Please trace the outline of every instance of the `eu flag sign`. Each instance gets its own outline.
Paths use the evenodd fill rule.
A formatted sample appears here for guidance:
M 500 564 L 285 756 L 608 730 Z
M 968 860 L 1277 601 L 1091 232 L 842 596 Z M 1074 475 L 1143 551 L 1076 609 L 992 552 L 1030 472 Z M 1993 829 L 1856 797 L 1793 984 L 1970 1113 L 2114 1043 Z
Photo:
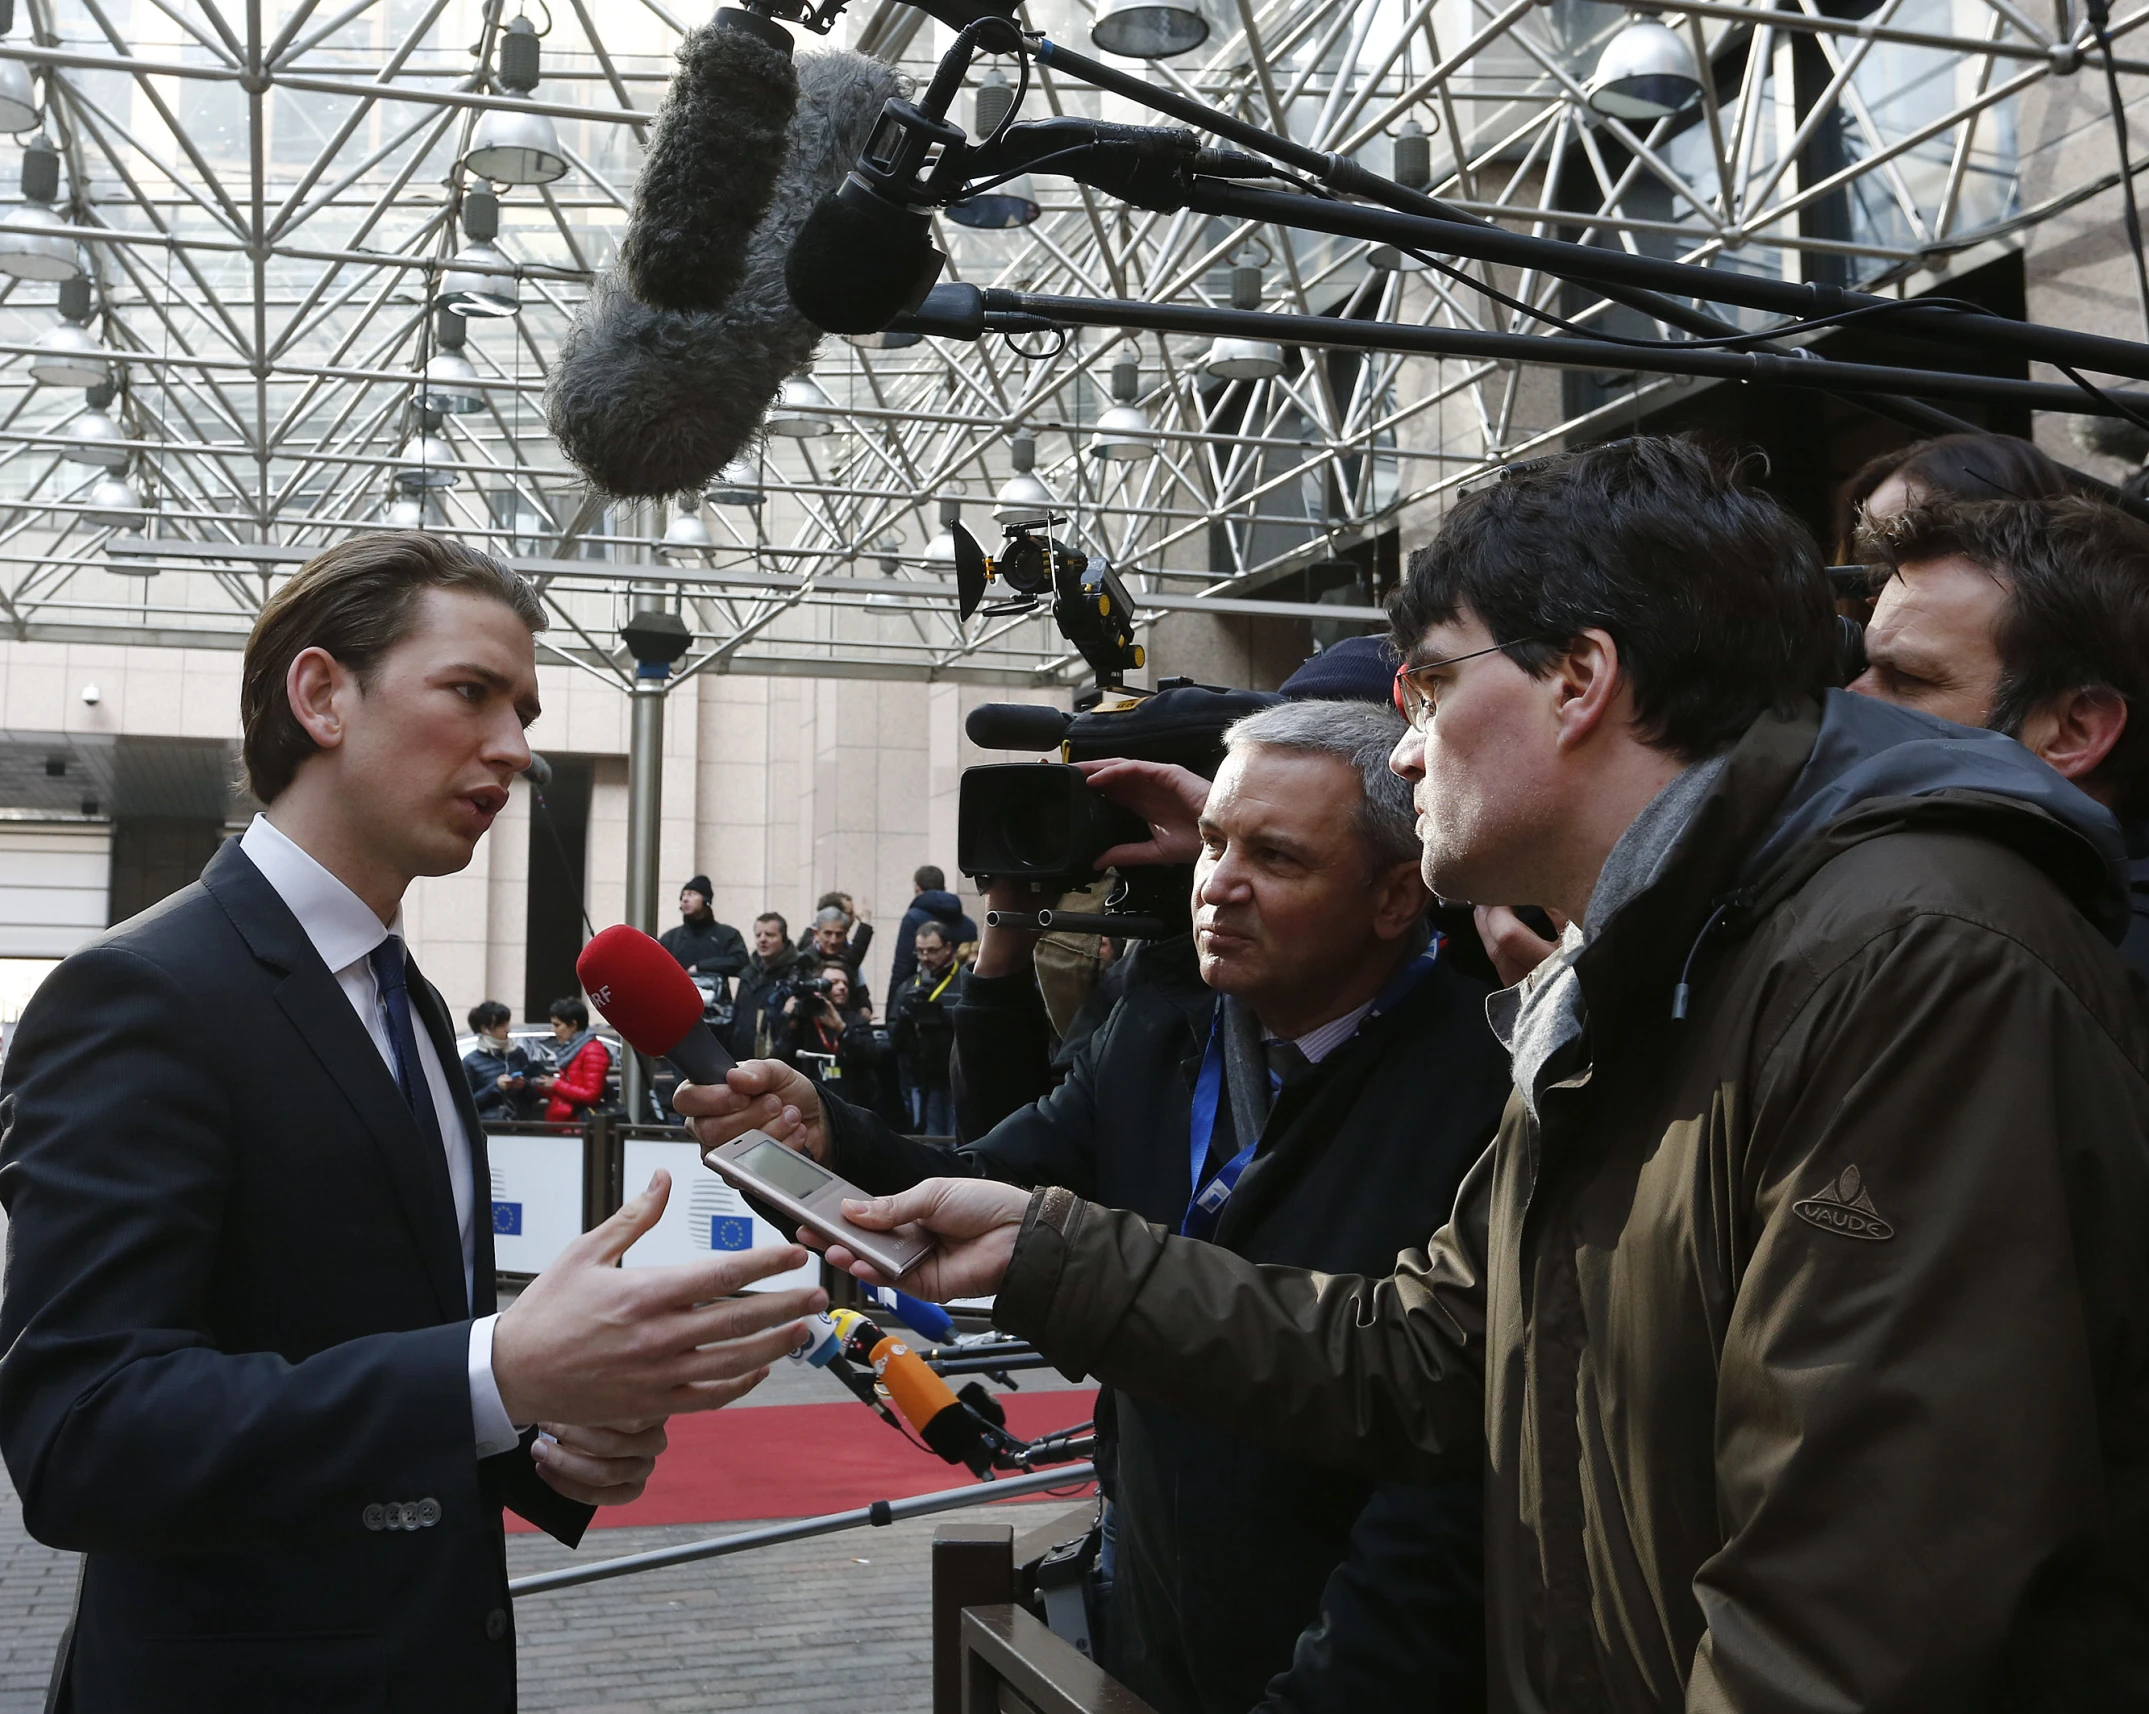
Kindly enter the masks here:
M 523 1206 L 521 1202 L 494 1200 L 491 1205 L 492 1211 L 492 1228 L 495 1235 L 511 1235 L 518 1236 L 522 1234 Z
M 711 1219 L 710 1245 L 713 1251 L 743 1251 L 752 1246 L 752 1223 L 750 1218 L 741 1216 L 716 1216 Z

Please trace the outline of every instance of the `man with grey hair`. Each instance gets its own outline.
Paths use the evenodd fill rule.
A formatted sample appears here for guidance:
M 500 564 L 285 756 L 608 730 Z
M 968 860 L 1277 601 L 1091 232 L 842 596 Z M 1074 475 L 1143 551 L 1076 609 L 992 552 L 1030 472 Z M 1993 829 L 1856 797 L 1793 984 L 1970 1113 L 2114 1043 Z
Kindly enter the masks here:
M 1386 707 L 1329 702 L 1277 705 L 1234 725 L 1215 781 L 1143 763 L 1092 764 L 1091 783 L 1149 820 L 1155 840 L 1105 853 L 1106 864 L 1193 863 L 1193 934 L 1137 949 L 1123 996 L 1052 1092 L 953 1150 L 908 1140 L 778 1064 L 757 1061 L 734 1071 L 729 1088 L 683 1088 L 676 1103 L 711 1147 L 758 1126 L 878 1194 L 950 1173 L 1067 1187 L 1250 1259 L 1332 1271 L 1380 1270 L 1447 1217 L 1462 1175 L 1487 1146 L 1508 1088 L 1506 1060 L 1483 1020 L 1484 989 L 1452 968 L 1429 935 L 1409 789 L 1386 765 L 1403 723 Z M 1198 1427 L 1181 1414 L 1108 1391 L 1099 1401 L 1100 1465 L 1114 1507 L 1116 1554 L 1100 1659 L 1163 1714 L 1482 1707 L 1479 1484 L 1468 1478 L 1416 1489 L 1337 1474 Z M 973 996 L 998 984 L 1035 1003 L 1026 940 L 989 927 L 971 980 Z

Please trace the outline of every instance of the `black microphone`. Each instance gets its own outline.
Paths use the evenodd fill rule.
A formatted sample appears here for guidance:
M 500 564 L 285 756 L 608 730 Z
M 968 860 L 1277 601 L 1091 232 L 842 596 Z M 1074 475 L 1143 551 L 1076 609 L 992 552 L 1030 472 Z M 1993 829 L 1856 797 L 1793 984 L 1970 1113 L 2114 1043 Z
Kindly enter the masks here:
M 749 239 L 769 209 L 787 153 L 787 133 L 799 104 L 799 83 L 788 33 L 773 21 L 741 9 L 727 8 L 685 37 L 677 51 L 679 66 L 657 115 L 619 255 L 626 284 L 642 302 L 664 310 L 720 309 L 745 280 Z
M 890 198 L 854 172 L 807 218 L 792 246 L 786 266 L 786 284 L 794 303 L 812 322 L 834 333 L 857 334 L 880 332 L 899 315 L 919 309 L 935 284 L 946 257 L 932 244 L 929 216 Z
M 985 749 L 1040 753 L 1059 747 L 1074 719 L 1069 713 L 1048 705 L 1014 704 L 985 704 L 974 708 L 966 718 L 965 731 L 971 742 Z
M 599 277 L 562 342 L 545 397 L 546 420 L 563 453 L 600 492 L 621 497 L 674 495 L 701 487 L 748 445 L 784 380 L 808 367 L 824 331 L 798 311 L 784 285 L 784 264 L 793 238 L 815 205 L 851 169 L 899 80 L 894 67 L 841 50 L 800 55 L 796 64 L 799 93 L 769 207 L 749 238 L 733 235 L 744 254 L 743 281 L 718 310 L 660 309 L 640 300 L 617 274 Z M 708 162 L 710 172 L 729 171 L 729 163 Z

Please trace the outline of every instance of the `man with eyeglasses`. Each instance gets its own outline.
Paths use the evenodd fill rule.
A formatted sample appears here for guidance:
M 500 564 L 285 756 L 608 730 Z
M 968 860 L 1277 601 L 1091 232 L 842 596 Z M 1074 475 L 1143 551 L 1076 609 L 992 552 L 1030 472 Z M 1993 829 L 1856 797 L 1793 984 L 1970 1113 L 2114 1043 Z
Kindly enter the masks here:
M 1425 1478 L 1484 1461 L 1491 1706 L 1522 1710 L 2100 1709 L 2149 1705 L 2149 1035 L 2112 942 L 2128 921 L 2118 831 L 2107 812 L 2010 740 L 1832 689 L 1833 615 L 1818 556 L 1806 532 L 1723 463 L 1680 441 L 1638 439 L 1528 469 L 1463 501 L 1412 564 L 1394 616 L 1412 725 L 1393 763 L 1415 785 L 1426 880 L 1443 898 L 1557 906 L 1571 922 L 1555 955 L 1490 1005 L 1516 1081 L 1499 1139 L 1466 1180 L 1450 1223 L 1381 1280 L 1255 1266 L 1070 1194 L 945 1179 L 855 1207 L 864 1225 L 924 1222 L 943 1243 L 904 1283 L 931 1296 L 996 1291 L 995 1322 L 1076 1371 L 1306 1457 Z

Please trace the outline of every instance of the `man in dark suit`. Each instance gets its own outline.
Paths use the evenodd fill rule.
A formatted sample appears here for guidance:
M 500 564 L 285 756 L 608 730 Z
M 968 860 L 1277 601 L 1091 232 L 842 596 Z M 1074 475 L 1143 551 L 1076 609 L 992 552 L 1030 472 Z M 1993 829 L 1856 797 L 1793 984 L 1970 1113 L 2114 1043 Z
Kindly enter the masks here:
M 75 1619 L 54 1671 L 57 1707 L 88 1711 L 511 1710 L 516 1687 L 500 1508 L 507 1506 L 572 1545 L 598 1505 L 634 1498 L 663 1445 L 663 1417 L 728 1403 L 798 1341 L 817 1291 L 715 1301 L 804 1257 L 798 1249 L 756 1251 L 691 1267 L 624 1271 L 610 1265 L 662 1212 L 663 1176 L 496 1315 L 484 1136 L 455 1060 L 446 1009 L 404 954 L 399 903 L 412 878 L 462 869 L 530 757 L 521 730 L 538 712 L 533 636 L 544 617 L 521 581 L 454 542 L 406 533 L 355 538 L 319 556 L 267 602 L 249 642 L 241 688 L 246 768 L 268 811 L 214 857 L 200 881 L 61 964 L 26 1011 L 0 1073 L 0 1194 L 11 1224 L 0 1334 L 0 1442 L 33 1536 L 86 1554 Z

